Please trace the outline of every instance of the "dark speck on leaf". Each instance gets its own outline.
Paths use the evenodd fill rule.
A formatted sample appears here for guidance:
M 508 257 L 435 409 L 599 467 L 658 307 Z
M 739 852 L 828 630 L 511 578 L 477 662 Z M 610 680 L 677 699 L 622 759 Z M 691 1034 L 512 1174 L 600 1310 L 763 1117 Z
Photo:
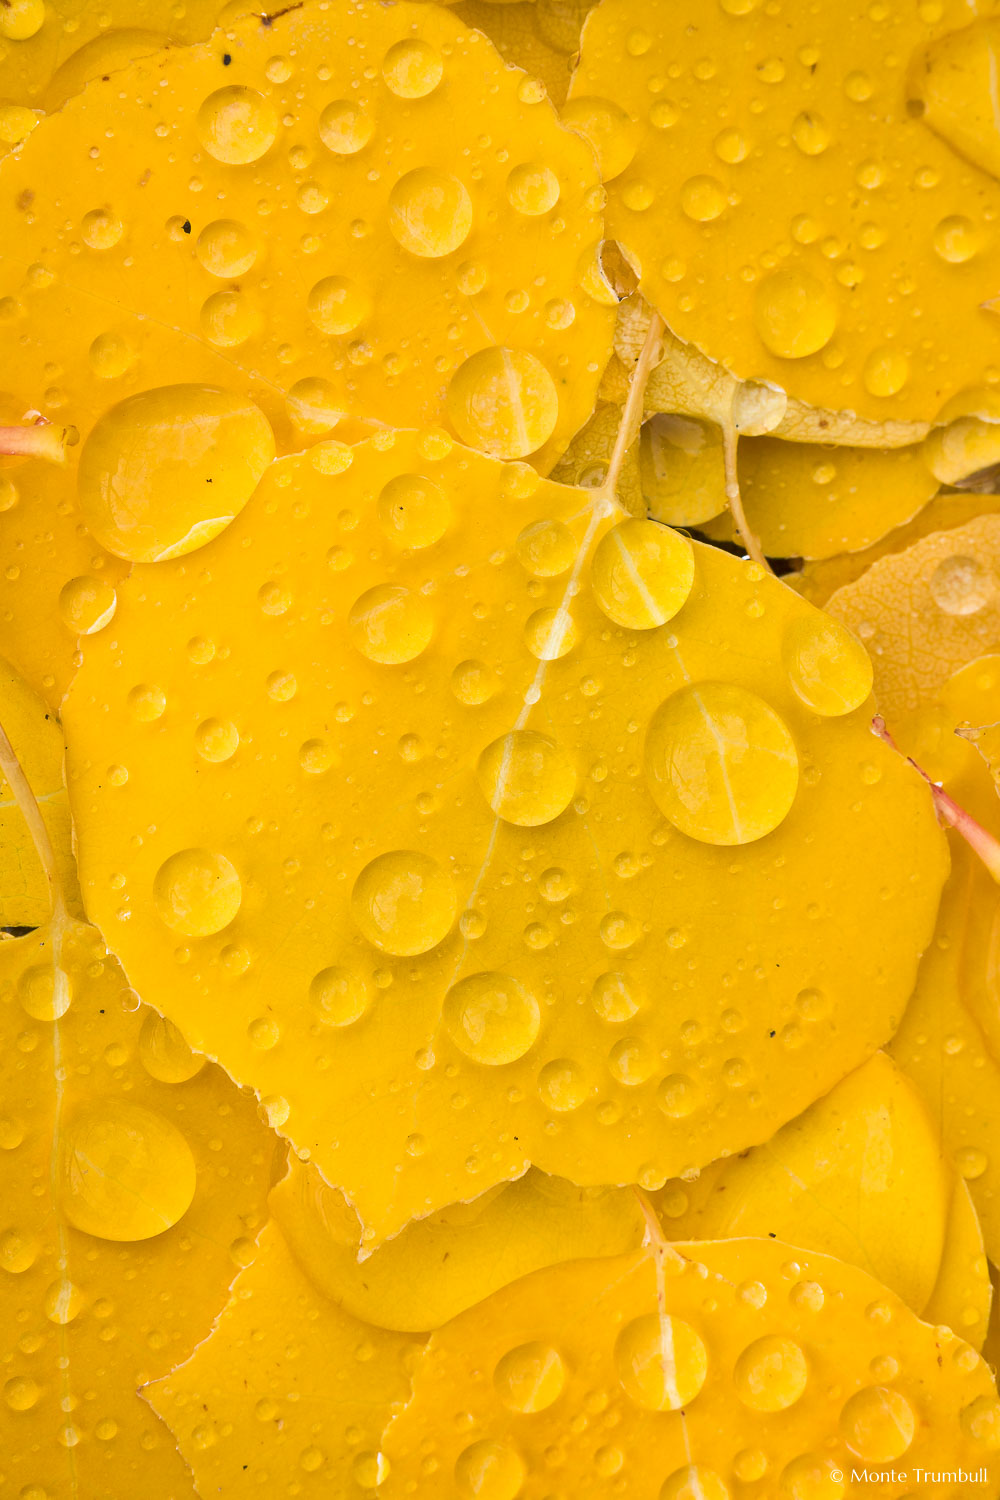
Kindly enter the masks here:
M 224 66 L 228 67 L 231 63 L 232 59 L 230 54 L 224 53 L 222 57 L 222 62 Z
M 183 232 L 186 234 L 190 234 L 192 231 L 192 226 L 190 220 L 185 220 L 182 226 Z

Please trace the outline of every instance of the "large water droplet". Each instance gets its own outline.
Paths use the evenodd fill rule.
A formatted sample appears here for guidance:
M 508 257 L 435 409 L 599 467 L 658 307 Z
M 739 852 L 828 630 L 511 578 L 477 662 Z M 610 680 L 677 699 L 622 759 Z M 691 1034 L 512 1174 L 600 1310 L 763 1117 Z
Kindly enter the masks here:
M 198 113 L 196 127 L 201 144 L 217 161 L 228 164 L 245 164 L 254 162 L 263 157 L 276 138 L 279 126 L 278 116 L 274 106 L 257 91 L 244 86 L 230 86 L 215 91 L 204 101 Z
M 493 811 L 507 822 L 528 827 L 547 823 L 557 817 L 569 806 L 576 788 L 576 771 L 569 753 L 549 737 L 533 731 L 515 730 L 492 742 L 482 753 L 477 764 L 477 780 Z
M 469 976 L 452 987 L 445 998 L 443 1013 L 444 1024 L 455 1045 L 474 1061 L 489 1065 L 501 1065 L 515 1061 L 527 1053 L 538 1037 L 541 1021 L 540 1007 L 533 994 L 517 980 L 505 974 L 486 972 Z
M 561 1394 L 566 1380 L 566 1370 L 559 1352 L 549 1345 L 539 1342 L 531 1342 L 516 1347 L 503 1356 L 497 1365 L 494 1374 L 494 1384 L 501 1402 L 511 1410 L 522 1413 L 539 1412 L 551 1406 Z
M 705 1345 L 691 1326 L 677 1318 L 650 1313 L 633 1320 L 622 1330 L 616 1342 L 614 1354 L 619 1381 L 629 1398 L 644 1409 L 652 1411 L 676 1411 L 687 1405 L 701 1390 L 707 1377 L 708 1363 Z
M 371 313 L 371 298 L 354 282 L 341 276 L 331 276 L 322 279 L 313 286 L 308 296 L 307 307 L 310 319 L 320 332 L 330 335 L 342 335 L 354 330 Z
M 274 438 L 266 418 L 249 400 L 208 386 L 177 385 L 142 392 L 111 408 L 95 425 L 82 449 L 78 482 L 79 504 L 89 531 L 113 554 L 131 561 L 156 561 L 186 553 L 212 539 L 243 508 L 275 454 Z
M 194 1077 L 203 1069 L 207 1060 L 204 1056 L 194 1053 L 179 1030 L 170 1020 L 151 1012 L 146 1017 L 140 1030 L 138 1049 L 141 1062 L 150 1076 L 162 1082 L 174 1084 L 185 1082 Z
M 976 558 L 962 555 L 952 555 L 938 564 L 929 581 L 929 588 L 935 603 L 945 613 L 954 616 L 967 616 L 977 613 L 988 605 L 996 592 L 995 578 Z
M 807 1453 L 798 1457 L 785 1467 L 780 1477 L 780 1494 L 788 1500 L 841 1500 L 846 1493 L 846 1486 L 842 1469 L 838 1468 L 836 1460 L 814 1453 Z
M 526 622 L 524 632 L 525 643 L 529 651 L 539 660 L 546 661 L 561 659 L 572 649 L 576 642 L 578 634 L 576 626 L 568 610 L 562 607 L 541 609 L 532 613 Z
M 792 686 L 798 697 L 810 708 L 823 716 L 838 716 L 851 712 L 865 702 L 871 692 L 873 677 L 871 660 L 861 643 L 837 621 L 818 613 L 794 616 L 786 629 L 782 643 L 782 660 Z
M 0 1236 L 0 1268 L 12 1274 L 21 1274 L 30 1268 L 36 1261 L 39 1251 L 37 1239 L 32 1233 L 15 1228 L 7 1228 Z
M 383 488 L 379 496 L 377 511 L 380 526 L 388 539 L 401 548 L 423 548 L 433 545 L 443 536 L 451 517 L 449 501 L 439 485 L 421 475 L 401 474 L 389 481 Z
M 560 406 L 554 380 L 539 359 L 525 351 L 494 345 L 481 350 L 463 362 L 450 381 L 447 399 L 448 414 L 458 436 L 470 446 L 502 458 L 523 458 L 539 449 L 554 432 Z
M 771 353 L 784 358 L 800 358 L 816 353 L 828 343 L 836 328 L 837 310 L 834 298 L 819 279 L 806 270 L 788 267 L 773 272 L 763 278 L 757 289 L 754 314 L 756 329 L 764 345 Z
M 642 999 L 634 983 L 625 973 L 610 971 L 600 975 L 594 982 L 591 993 L 592 1004 L 597 1014 L 603 1019 L 614 1023 L 623 1022 L 636 1014 L 642 1005 Z
M 30 1376 L 15 1376 L 5 1382 L 3 1389 L 3 1398 L 9 1409 L 16 1411 L 25 1411 L 34 1406 L 40 1393 L 40 1387 Z
M 481 1440 L 470 1445 L 461 1452 L 455 1464 L 455 1478 L 458 1495 L 464 1500 L 514 1500 L 521 1492 L 526 1476 L 525 1464 L 515 1450 L 507 1444 L 491 1440 Z
M 688 599 L 694 580 L 694 558 L 691 543 L 677 532 L 648 520 L 629 519 L 617 525 L 602 538 L 594 553 L 591 571 L 591 585 L 597 602 L 605 614 L 616 623 L 630 629 L 652 629 L 672 618 Z
M 67 1219 L 78 1229 L 104 1239 L 125 1242 L 150 1238 L 175 1225 L 189 1208 L 197 1182 L 194 1159 L 184 1137 L 168 1119 L 146 1108 L 120 1099 L 108 1099 L 75 1114 L 64 1131 L 59 1150 L 59 1198 Z
M 201 758 L 211 763 L 222 763 L 232 758 L 239 746 L 239 731 L 232 721 L 210 718 L 200 722 L 195 732 L 195 748 Z
M 686 686 L 667 699 L 654 713 L 646 737 L 645 762 L 647 781 L 658 807 L 678 829 L 694 838 L 714 845 L 747 844 L 773 831 L 789 812 L 797 791 L 799 768 L 794 742 L 781 717 L 758 696 L 735 684 L 711 682 Z
M 241 221 L 229 219 L 220 219 L 210 223 L 203 229 L 196 242 L 196 254 L 203 267 L 215 276 L 224 279 L 235 279 L 247 273 L 254 265 L 257 255 L 257 244 Z
M 664 1483 L 660 1491 L 659 1500 L 730 1500 L 730 1491 L 718 1473 L 701 1465 L 689 1465 L 672 1473 Z
M 804 1393 L 808 1380 L 808 1367 L 802 1350 L 796 1343 L 778 1336 L 766 1336 L 750 1344 L 738 1358 L 734 1371 L 734 1390 L 743 1404 L 755 1411 L 772 1412 L 786 1409 L 795 1403 Z
M 342 967 L 335 966 L 320 971 L 311 982 L 308 997 L 320 1020 L 326 1024 L 339 1027 L 353 1024 L 365 1014 L 373 1002 L 374 992 L 371 982 L 362 975 Z
M 363 935 L 379 949 L 400 956 L 424 953 L 439 944 L 450 931 L 457 912 L 457 899 L 453 879 L 429 856 L 412 850 L 399 850 L 382 855 L 365 866 L 355 882 L 351 899 L 352 914 Z
M 326 105 L 319 118 L 319 132 L 321 140 L 328 150 L 337 155 L 353 155 L 362 149 L 370 140 L 374 130 L 374 122 L 361 106 L 347 100 L 338 100 Z
M 437 258 L 451 253 L 465 241 L 472 227 L 473 217 L 472 203 L 465 185 L 455 177 L 425 168 L 418 168 L 404 175 L 394 186 L 389 196 L 388 225 L 393 236 L 403 249 L 421 258 Z
M 433 636 L 434 620 L 430 606 L 424 597 L 401 585 L 385 584 L 371 589 L 362 594 L 352 607 L 348 619 L 350 638 L 357 649 L 372 661 L 384 664 L 401 664 L 413 660 L 425 650 Z
M 560 185 L 556 174 L 542 163 L 529 162 L 514 167 L 508 176 L 506 186 L 507 197 L 513 208 L 522 215 L 533 217 L 546 213 L 556 205 L 560 195 Z
M 84 575 L 69 580 L 61 589 L 58 603 L 60 616 L 67 629 L 78 635 L 94 634 L 108 624 L 114 615 L 117 604 L 117 595 L 114 587 L 108 580 L 88 575 Z
M 858 1392 L 847 1401 L 841 1413 L 840 1430 L 850 1449 L 860 1457 L 873 1462 L 889 1462 L 902 1456 L 911 1445 L 916 1431 L 916 1417 L 912 1407 L 902 1393 L 890 1387 L 873 1386 Z
M 15 41 L 22 41 L 33 37 L 41 28 L 45 19 L 45 9 L 44 0 L 5 0 L 5 4 L 0 8 L 0 37 Z
M 909 361 L 902 352 L 889 346 L 872 350 L 866 360 L 863 369 L 863 378 L 865 386 L 871 395 L 882 398 L 888 398 L 898 393 L 906 383 L 909 377 Z
M 978 1397 L 960 1412 L 960 1424 L 963 1432 L 976 1443 L 980 1444 L 989 1451 L 994 1452 L 1000 1449 L 1000 1404 L 994 1396 L 984 1395 Z
M 390 48 L 383 59 L 382 72 L 386 83 L 391 92 L 400 98 L 413 99 L 426 97 L 437 87 L 443 77 L 443 61 L 440 53 L 428 43 L 418 38 L 401 40 Z
M 725 190 L 716 178 L 705 175 L 696 175 L 683 183 L 680 192 L 681 209 L 688 217 L 696 222 L 708 222 L 720 216 L 725 209 L 727 200 Z
M 535 577 L 556 577 L 568 571 L 576 559 L 577 549 L 572 532 L 562 521 L 541 520 L 529 524 L 519 534 L 514 544 L 519 563 Z
M 18 1000 L 27 1014 L 38 1020 L 55 1020 L 65 1014 L 71 1004 L 72 989 L 67 972 L 51 963 L 29 966 L 19 978 L 17 986 Z
M 161 865 L 153 884 L 154 903 L 160 919 L 172 930 L 188 936 L 210 936 L 224 929 L 235 919 L 241 905 L 242 889 L 240 878 L 232 863 L 223 855 L 203 848 L 189 848 L 174 854 Z
M 578 1108 L 586 1099 L 588 1092 L 586 1081 L 581 1069 L 572 1059 L 561 1058 L 551 1061 L 541 1069 L 538 1079 L 539 1096 L 544 1104 L 559 1112 L 567 1112 Z

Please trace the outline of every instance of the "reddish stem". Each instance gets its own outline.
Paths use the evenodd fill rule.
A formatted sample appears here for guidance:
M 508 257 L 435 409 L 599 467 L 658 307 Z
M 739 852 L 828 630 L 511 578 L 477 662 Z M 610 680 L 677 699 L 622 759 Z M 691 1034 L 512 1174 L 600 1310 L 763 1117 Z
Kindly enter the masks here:
M 34 457 L 57 463 L 65 463 L 67 447 L 72 446 L 79 440 L 77 430 L 72 427 L 58 427 L 43 420 L 27 425 L 0 426 L 0 455 Z
M 924 780 L 930 788 L 939 822 L 943 825 L 954 829 L 967 843 L 983 864 L 994 880 L 1000 883 L 1000 841 L 963 808 L 937 783 L 923 769 L 912 757 L 906 756 L 908 762 Z M 872 719 L 872 731 L 897 753 L 902 754 L 879 714 Z

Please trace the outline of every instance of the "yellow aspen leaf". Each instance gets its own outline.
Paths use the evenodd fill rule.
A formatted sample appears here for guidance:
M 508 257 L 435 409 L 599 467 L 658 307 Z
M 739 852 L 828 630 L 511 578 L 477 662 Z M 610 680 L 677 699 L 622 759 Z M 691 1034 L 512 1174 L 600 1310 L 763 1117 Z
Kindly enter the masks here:
M 865 643 L 875 665 L 878 706 L 890 724 L 934 699 L 956 668 L 993 649 L 1000 635 L 1000 516 L 989 513 L 946 532 L 936 532 L 915 542 L 904 551 L 879 558 L 860 578 L 836 591 L 827 602 L 827 609 Z
M 391 1412 L 408 1395 L 408 1367 L 421 1344 L 411 1336 L 368 1327 L 320 1294 L 297 1262 L 274 1222 L 263 1228 L 254 1259 L 236 1280 L 230 1299 L 211 1334 L 177 1370 L 146 1385 L 142 1394 L 168 1425 L 193 1472 L 199 1495 L 234 1497 L 286 1494 L 368 1500 L 385 1472 L 379 1453 L 379 1435 Z
M 977 1349 L 982 1350 L 988 1329 L 993 1295 L 982 1231 L 967 1182 L 960 1177 L 956 1183 L 950 1207 L 939 1273 L 932 1294 L 923 1311 L 924 1321 L 939 1326 L 947 1326 Z
M 470 1203 L 453 1205 L 409 1226 L 365 1258 L 360 1224 L 341 1193 L 327 1185 L 313 1166 L 301 1166 L 293 1156 L 288 1175 L 272 1190 L 269 1207 L 294 1255 L 319 1290 L 353 1316 L 383 1328 L 421 1332 L 437 1327 L 507 1284 L 537 1269 L 564 1261 L 623 1254 L 642 1243 L 644 1220 L 633 1189 L 582 1188 L 532 1169 L 514 1183 L 498 1185 Z
M 164 0 L 107 0 L 98 8 L 76 0 L 10 0 L 5 24 L 0 31 L 0 120 L 6 107 L 31 106 L 46 111 L 55 110 L 92 80 L 119 70 L 136 58 L 158 52 L 167 45 L 199 41 L 208 36 L 225 13 L 227 19 L 252 14 L 252 0 L 234 5 L 224 0 L 189 0 L 182 8 L 164 4 Z
M 861 551 L 806 563 L 799 573 L 787 576 L 785 581 L 811 603 L 822 609 L 837 590 L 858 579 L 879 559 L 892 553 L 902 552 L 914 542 L 934 532 L 951 530 L 981 515 L 995 513 L 1000 507 L 1000 498 L 994 495 L 942 491 L 909 521 Z
M 917 1085 L 937 1125 L 947 1153 L 968 1185 L 981 1223 L 987 1252 L 994 1261 L 1000 1260 L 1000 1167 L 996 1147 L 1000 1125 L 1000 1023 L 997 1007 L 997 933 L 1000 928 L 1000 903 L 995 882 L 973 853 L 956 838 L 952 846 L 953 869 L 944 891 L 934 941 L 921 962 L 916 987 L 899 1030 L 889 1046 L 895 1060 Z M 900 743 L 963 807 L 988 827 L 996 825 L 996 799 L 990 777 L 974 746 L 954 732 L 957 725 L 981 717 L 984 707 L 996 703 L 1000 685 L 1000 657 L 993 655 L 965 663 L 937 692 L 898 724 Z
M 488 449 L 549 464 L 589 412 L 609 345 L 612 314 L 580 291 L 576 269 L 601 231 L 593 155 L 544 100 L 521 99 L 518 79 L 484 38 L 435 5 L 383 7 L 356 0 L 342 9 L 298 5 L 263 25 L 253 17 L 198 45 L 139 60 L 106 82 L 99 81 L 43 123 L 2 172 L 5 201 L 15 207 L 0 238 L 0 289 L 18 331 L 3 378 L 41 405 L 52 392 L 42 367 L 58 327 L 62 370 L 58 396 L 85 438 L 96 417 L 134 390 L 200 380 L 228 388 L 235 382 L 263 407 L 283 442 L 322 434 L 346 415 L 400 422 L 450 416 Z M 128 371 L 96 380 L 90 344 L 108 328 L 109 301 L 134 346 Z M 321 77 L 294 60 L 311 49 L 330 57 Z M 98 125 L 104 142 L 97 167 L 87 144 Z M 492 149 L 476 144 L 488 128 Z
M 956 1491 L 933 1471 L 965 1468 L 985 1494 L 1000 1476 L 1000 1409 L 991 1375 L 973 1349 L 949 1330 L 925 1326 L 895 1295 L 858 1268 L 770 1240 L 740 1239 L 670 1248 L 540 1271 L 511 1286 L 434 1333 L 415 1368 L 412 1398 L 382 1439 L 389 1470 L 380 1493 L 388 1500 L 420 1492 L 429 1475 L 441 1500 L 479 1496 L 497 1500 L 550 1495 L 554 1471 L 562 1493 L 587 1496 L 619 1487 L 634 1500 L 728 1500 L 750 1486 L 783 1500 L 861 1493 L 849 1475 L 867 1469 L 893 1497 L 913 1493 L 906 1475 L 930 1470 L 918 1492 L 944 1500 Z
M 856 1264 L 897 1293 L 918 1316 L 924 1311 L 939 1273 L 952 1185 L 938 1139 L 919 1093 L 884 1053 L 878 1053 L 799 1117 L 781 1128 L 770 1140 L 725 1163 L 698 1204 L 680 1220 L 665 1216 L 664 1223 L 673 1238 L 708 1240 L 748 1236 L 776 1239 Z
M 71 849 L 69 804 L 63 779 L 63 737 L 58 723 L 23 680 L 0 659 L 0 719 L 37 800 L 57 860 L 61 884 L 76 915 L 80 915 L 76 872 Z M 51 916 L 52 902 L 48 879 L 13 790 L 0 771 L 0 927 L 38 927 Z
M 58 702 L 72 669 L 72 639 L 58 620 L 62 589 L 104 564 L 109 584 L 120 572 L 91 538 L 128 560 L 146 555 L 143 525 L 158 516 L 157 549 L 199 545 L 246 496 L 219 496 L 220 477 L 243 466 L 249 478 L 270 442 L 265 417 L 282 448 L 303 447 L 334 430 L 349 438 L 386 422 L 443 421 L 471 445 L 549 467 L 590 412 L 611 341 L 613 311 L 586 293 L 579 282 L 601 240 L 600 185 L 591 148 L 558 120 L 542 91 L 531 95 L 483 37 L 434 5 L 384 7 L 354 0 L 346 6 L 293 5 L 265 25 L 256 16 L 216 33 L 209 42 L 144 58 L 91 85 L 43 123 L 0 170 L 0 314 L 5 332 L 3 381 L 15 406 L 76 425 L 83 440 L 57 476 L 10 470 L 22 502 L 0 514 L 0 545 L 17 560 L 0 581 L 4 649 L 37 690 L 51 676 L 50 701 Z M 228 400 L 243 417 L 219 429 L 214 470 L 188 452 Z M 316 72 L 303 60 L 319 54 L 330 59 Z
M 253 1099 L 241 1094 L 219 1068 L 194 1055 L 176 1026 L 142 1005 L 95 928 L 69 915 L 65 847 L 57 854 L 53 835 L 7 732 L 0 728 L 0 762 L 51 891 L 51 916 L 30 934 L 0 942 L 0 1146 L 6 1157 L 0 1236 L 0 1368 L 4 1382 L 4 1483 L 23 1496 L 140 1494 L 172 1500 L 193 1493 L 188 1472 L 167 1437 L 134 1394 L 138 1382 L 169 1369 L 204 1337 L 263 1220 L 275 1141 L 257 1117 Z
M 827 557 L 864 548 L 913 517 L 935 494 L 939 484 L 927 468 L 920 445 L 886 450 L 843 447 L 831 448 L 816 443 L 796 443 L 761 436 L 739 443 L 738 472 L 747 520 L 768 556 Z
M 589 16 L 569 97 L 596 96 L 625 111 L 640 129 L 630 166 L 608 184 L 607 230 L 641 262 L 643 292 L 677 334 L 739 377 L 771 380 L 808 407 L 850 412 L 865 420 L 935 421 L 943 402 L 971 383 L 981 382 L 995 362 L 995 318 L 983 304 L 996 295 L 993 222 L 1000 211 L 1000 184 L 956 129 L 944 129 L 921 90 L 921 65 L 933 55 L 957 56 L 970 18 L 963 0 L 886 11 L 862 1 L 788 15 L 744 3 L 710 6 L 693 26 L 686 7 L 647 7 L 632 0 L 603 0 Z M 995 139 L 995 122 L 981 117 L 995 19 L 976 22 L 974 84 L 953 75 L 958 115 L 981 144 Z
M 932 925 L 945 853 L 924 786 L 869 730 L 870 663 L 856 641 L 758 569 L 621 510 L 606 491 L 568 488 L 453 445 L 439 433 L 387 432 L 348 451 L 327 444 L 277 462 L 234 523 L 199 554 L 135 568 L 121 587 L 115 629 L 88 638 L 64 715 L 85 902 L 144 995 L 239 1081 L 288 1102 L 284 1131 L 345 1194 L 375 1239 L 535 1166 L 586 1186 L 639 1181 L 650 1186 L 768 1137 L 885 1042 L 895 1028 Z M 109 742 L 130 774 L 119 787 L 103 776 Z
M 6 1158 L 0 1226 L 0 1364 L 4 1403 L 4 1470 L 12 1494 L 131 1494 L 170 1498 L 194 1493 L 172 1443 L 134 1393 L 136 1384 L 168 1370 L 205 1336 L 264 1218 L 273 1140 L 257 1119 L 254 1101 L 238 1091 L 218 1067 L 192 1055 L 176 1028 L 141 1005 L 93 927 L 73 922 L 0 943 L 0 1012 L 3 1070 L 0 1140 Z

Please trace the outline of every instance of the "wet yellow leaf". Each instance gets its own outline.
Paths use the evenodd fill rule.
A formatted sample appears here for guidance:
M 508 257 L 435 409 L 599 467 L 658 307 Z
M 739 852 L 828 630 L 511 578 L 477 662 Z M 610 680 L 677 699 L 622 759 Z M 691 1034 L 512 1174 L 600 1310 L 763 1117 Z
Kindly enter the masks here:
M 946 1151 L 968 1184 L 982 1226 L 987 1252 L 994 1261 L 1000 1261 L 1000 1163 L 996 1144 L 1000 1136 L 1000 1018 L 997 1007 L 997 939 L 1000 905 L 996 884 L 971 851 L 956 837 L 953 844 L 953 869 L 943 895 L 935 939 L 921 963 L 917 984 L 900 1028 L 890 1045 L 892 1056 L 917 1085 L 939 1129 Z M 1000 656 L 969 661 L 915 711 L 898 722 L 899 743 L 975 817 L 989 827 L 996 827 L 996 799 L 987 768 L 971 743 L 955 735 L 955 726 L 978 719 L 1000 692 Z
M 437 1327 L 505 1285 L 534 1270 L 564 1261 L 620 1254 L 637 1247 L 643 1239 L 643 1217 L 633 1189 L 581 1188 L 531 1169 L 515 1183 L 499 1185 L 469 1204 L 454 1205 L 408 1227 L 362 1260 L 361 1224 L 340 1193 L 326 1184 L 314 1167 L 302 1167 L 293 1157 L 288 1176 L 273 1189 L 270 1199 L 272 1213 L 294 1254 L 317 1288 L 351 1315 L 384 1328 L 421 1331 Z
M 1000 184 L 983 170 L 988 158 L 968 143 L 995 140 L 995 121 L 982 115 L 995 19 L 978 21 L 970 88 L 956 74 L 953 106 L 965 132 L 943 127 L 919 80 L 924 58 L 952 54 L 971 18 L 963 0 L 943 0 L 932 7 L 884 8 L 864 1 L 786 14 L 743 2 L 709 6 L 694 26 L 687 7 L 648 7 L 631 0 L 603 0 L 588 19 L 570 97 L 596 96 L 625 111 L 640 128 L 631 164 L 608 184 L 608 228 L 642 263 L 641 287 L 675 332 L 740 377 L 772 380 L 809 407 L 851 412 L 864 419 L 932 422 L 943 402 L 967 385 L 981 383 L 995 362 L 996 319 L 982 304 L 996 295 L 994 222 L 1000 209 Z
M 176 1027 L 142 1005 L 95 928 L 70 916 L 66 902 L 76 891 L 67 820 L 50 817 L 60 792 L 61 748 L 57 729 L 9 670 L 0 702 L 0 754 L 9 798 L 4 831 L 11 851 L 33 839 L 39 879 L 50 891 L 45 923 L 26 935 L 0 942 L 0 1145 L 6 1160 L 0 1221 L 0 1373 L 4 1406 L 3 1479 L 19 1496 L 130 1494 L 170 1497 L 193 1494 L 188 1474 L 168 1438 L 135 1397 L 136 1384 L 171 1367 L 204 1337 L 264 1218 L 274 1139 L 258 1119 L 253 1099 L 241 1093 L 218 1067 L 193 1054 Z M 41 806 L 28 777 L 38 775 Z
M 740 442 L 738 457 L 740 486 L 748 522 L 768 556 L 819 558 L 862 549 L 913 517 L 937 491 L 937 481 L 927 468 L 920 446 L 884 450 L 826 446 L 761 437 Z
M 3 381 L 16 422 L 29 407 L 79 428 L 83 441 L 57 475 L 10 470 L 16 489 L 0 518 L 0 545 L 17 560 L 0 581 L 5 649 L 37 689 L 57 703 L 71 673 L 73 640 L 58 618 L 61 592 L 73 579 L 97 577 L 113 585 L 119 572 L 92 537 L 126 558 L 143 556 L 142 525 L 154 503 L 164 532 L 156 546 L 202 542 L 231 511 L 188 448 L 223 398 L 262 409 L 282 448 L 303 447 L 335 428 L 349 438 L 387 421 L 447 420 L 467 443 L 549 467 L 590 412 L 610 346 L 613 311 L 588 295 L 579 283 L 601 237 L 600 190 L 592 149 L 558 121 L 542 91 L 531 92 L 485 40 L 434 5 L 384 7 L 354 0 L 345 6 L 293 6 L 267 25 L 251 18 L 201 44 L 139 60 L 70 100 L 0 166 L 0 315 L 5 333 Z M 249 450 L 230 426 L 215 447 L 225 473 Z M 98 450 L 118 478 L 100 490 L 84 465 Z M 208 412 L 190 393 L 207 386 L 223 393 Z M 173 476 L 171 504 L 154 492 L 156 474 Z M 134 403 L 152 386 L 155 423 Z M 330 61 L 316 72 L 302 60 L 320 54 Z
M 842 1497 L 858 1489 L 847 1476 L 867 1468 L 878 1475 L 880 1494 L 908 1495 L 915 1471 L 966 1468 L 977 1476 L 968 1493 L 991 1493 L 1000 1475 L 1000 1408 L 991 1376 L 973 1349 L 949 1331 L 926 1326 L 894 1295 L 856 1267 L 767 1240 L 742 1239 L 664 1249 L 658 1263 L 648 1249 L 620 1259 L 553 1268 L 519 1281 L 435 1333 L 415 1369 L 412 1401 L 388 1428 L 382 1444 L 390 1467 L 381 1492 L 389 1500 L 419 1492 L 429 1477 L 440 1500 L 476 1495 L 493 1500 L 546 1496 L 555 1480 L 567 1495 L 597 1494 L 617 1486 L 633 1500 L 724 1500 L 751 1485 L 782 1500 Z M 917 1492 L 944 1500 L 956 1491 L 931 1473 Z
M 205 1336 L 264 1218 L 272 1142 L 256 1115 L 254 1101 L 237 1090 L 219 1068 L 191 1055 L 177 1031 L 139 1003 L 93 928 L 73 923 L 67 930 L 49 928 L 0 944 L 0 1024 L 3 1034 L 1 1145 L 6 1155 L 0 1229 L 0 1370 L 4 1408 L 4 1470 L 12 1494 L 128 1494 L 175 1497 L 194 1493 L 170 1439 L 135 1395 L 135 1386 L 169 1369 Z
M 823 607 L 834 592 L 861 577 L 873 563 L 890 554 L 902 552 L 914 542 L 934 532 L 951 530 L 981 515 L 993 513 L 1000 508 L 1000 498 L 993 495 L 968 494 L 952 491 L 942 491 L 906 524 L 892 531 L 870 547 L 858 552 L 807 563 L 799 574 L 787 576 L 786 582 L 817 607 Z
M 34 793 L 57 858 L 62 886 L 76 915 L 80 915 L 75 866 L 70 843 L 70 818 L 68 800 L 63 780 L 63 737 L 58 723 L 22 679 L 0 659 L 0 719 Z M 0 772 L 0 927 L 38 927 L 50 917 L 52 906 L 50 887 L 32 838 L 12 790 Z
M 982 1232 L 967 1182 L 959 1177 L 951 1201 L 939 1274 L 930 1298 L 923 1311 L 924 1322 L 949 1327 L 974 1347 L 981 1350 L 987 1333 L 992 1303 L 992 1289 Z
M 936 532 L 913 543 L 907 550 L 878 559 L 859 579 L 842 587 L 826 601 L 828 610 L 863 640 L 875 663 L 878 706 L 892 726 L 904 714 L 933 699 L 958 667 L 995 648 L 1000 630 L 1000 515 L 984 515 L 946 532 Z
M 114 629 L 88 638 L 65 715 L 85 900 L 142 992 L 236 1078 L 287 1105 L 286 1133 L 346 1195 L 375 1237 L 536 1166 L 585 1185 L 663 1180 L 767 1137 L 883 1044 L 895 1028 L 933 919 L 944 849 L 924 787 L 868 730 L 870 665 L 855 641 L 758 569 L 621 512 L 603 491 L 570 490 L 426 434 L 388 432 L 352 451 L 329 445 L 278 462 L 231 527 L 198 554 L 135 569 L 122 585 Z M 111 744 L 129 779 L 113 786 L 104 773 Z
M 372 1494 L 384 1470 L 378 1451 L 380 1433 L 393 1408 L 408 1395 L 408 1367 L 420 1346 L 414 1337 L 364 1325 L 323 1296 L 303 1272 L 274 1222 L 262 1230 L 254 1259 L 236 1280 L 230 1300 L 211 1335 L 178 1370 L 145 1386 L 143 1394 L 171 1429 L 191 1469 L 201 1497 L 286 1494 L 360 1500 Z
M 234 5 L 224 0 L 189 0 L 182 8 L 159 0 L 103 0 L 99 7 L 77 0 L 13 0 L 7 10 L 21 12 L 20 24 L 0 30 L 0 118 L 5 105 L 30 105 L 47 111 L 56 109 L 91 80 L 121 69 L 137 57 L 156 53 L 167 45 L 201 40 L 209 35 L 225 11 L 228 19 L 252 12 L 252 2 Z
M 918 1314 L 922 1314 L 938 1278 L 952 1187 L 939 1142 L 918 1092 L 883 1053 L 879 1053 L 769 1140 L 714 1171 L 710 1185 L 683 1217 L 665 1215 L 664 1224 L 671 1238 L 707 1240 L 746 1236 L 775 1238 L 856 1264 L 897 1293 Z M 679 1185 L 670 1183 L 662 1195 L 668 1201 Z

